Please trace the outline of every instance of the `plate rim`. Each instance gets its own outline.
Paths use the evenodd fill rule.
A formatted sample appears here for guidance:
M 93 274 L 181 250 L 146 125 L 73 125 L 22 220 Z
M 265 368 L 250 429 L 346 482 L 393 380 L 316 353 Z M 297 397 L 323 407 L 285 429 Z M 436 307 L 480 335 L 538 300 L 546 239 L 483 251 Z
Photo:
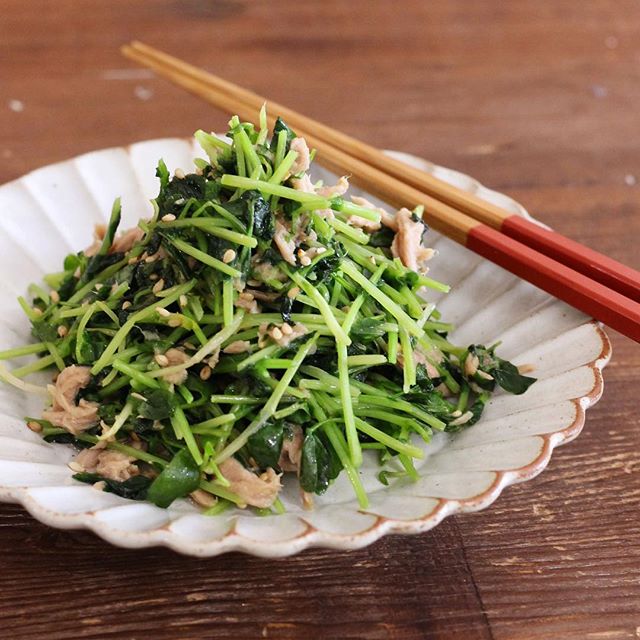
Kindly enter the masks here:
M 604 390 L 603 370 L 611 358 L 611 343 L 601 324 L 594 320 L 586 320 L 581 326 L 590 325 L 602 345 L 596 358 L 580 367 L 588 367 L 593 373 L 593 386 L 587 393 L 569 400 L 575 407 L 575 417 L 571 424 L 557 431 L 529 436 L 539 438 L 543 441 L 538 455 L 534 460 L 519 468 L 502 470 L 487 470 L 496 475 L 493 482 L 479 494 L 463 499 L 433 498 L 436 504 L 430 512 L 422 517 L 404 520 L 363 512 L 375 518 L 371 526 L 354 534 L 343 534 L 321 531 L 309 522 L 304 520 L 305 529 L 294 537 L 278 541 L 257 540 L 236 531 L 236 520 L 222 537 L 202 542 L 191 541 L 173 534 L 164 527 L 140 532 L 131 532 L 113 528 L 95 517 L 95 510 L 76 514 L 60 513 L 44 507 L 28 491 L 48 487 L 12 487 L 0 486 L 0 501 L 19 503 L 35 518 L 46 525 L 63 529 L 88 529 L 106 541 L 121 547 L 134 548 L 162 546 L 189 556 L 209 557 L 232 551 L 239 551 L 266 558 L 289 556 L 311 547 L 352 550 L 364 547 L 389 534 L 418 534 L 437 526 L 444 518 L 455 514 L 476 511 L 489 507 L 508 486 L 531 479 L 543 471 L 548 465 L 555 448 L 576 438 L 581 432 L 586 420 L 586 411 L 600 399 Z M 384 151 L 395 157 L 409 161 L 422 170 L 468 181 L 469 191 L 479 196 L 499 195 L 520 215 L 536 221 L 520 203 L 505 194 L 489 189 L 467 174 L 431 163 L 417 156 L 397 151 Z M 22 181 L 25 177 L 53 166 L 71 163 L 78 159 L 102 152 L 123 150 L 130 156 L 131 147 L 147 143 L 192 142 L 192 139 L 171 137 L 146 140 L 131 144 L 95 150 L 35 169 L 14 180 L 4 184 L 0 188 Z

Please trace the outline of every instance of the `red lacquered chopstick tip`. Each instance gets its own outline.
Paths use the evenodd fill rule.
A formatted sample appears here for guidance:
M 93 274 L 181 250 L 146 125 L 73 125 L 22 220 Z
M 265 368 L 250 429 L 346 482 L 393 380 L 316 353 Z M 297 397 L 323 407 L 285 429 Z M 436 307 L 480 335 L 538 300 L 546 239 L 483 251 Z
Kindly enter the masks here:
M 469 232 L 466 245 L 472 250 L 545 291 L 603 322 L 612 328 L 640 343 L 640 304 L 559 262 L 484 224 L 480 224 Z
M 512 215 L 504 220 L 500 230 L 507 235 L 539 251 L 577 271 L 626 296 L 640 303 L 640 272 L 562 235 L 537 224 L 520 216 Z

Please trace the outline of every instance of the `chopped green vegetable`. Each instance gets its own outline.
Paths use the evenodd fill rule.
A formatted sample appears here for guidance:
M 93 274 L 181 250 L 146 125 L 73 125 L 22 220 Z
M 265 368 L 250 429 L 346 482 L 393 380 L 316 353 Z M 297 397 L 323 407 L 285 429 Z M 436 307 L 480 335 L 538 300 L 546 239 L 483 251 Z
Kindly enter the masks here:
M 55 403 L 29 425 L 48 440 L 95 448 L 99 463 L 73 477 L 130 499 L 148 500 L 163 508 L 192 493 L 212 516 L 233 504 L 256 506 L 260 513 L 281 513 L 278 472 L 295 472 L 305 493 L 323 494 L 344 470 L 363 509 L 369 503 L 357 470 L 366 454 L 379 456 L 381 483 L 402 476 L 414 480 L 419 476 L 413 461 L 422 457 L 433 431 L 457 432 L 477 422 L 495 387 L 520 395 L 535 381 L 495 354 L 496 347 L 458 347 L 446 339 L 451 327 L 428 300 L 428 289 L 446 293 L 449 286 L 427 277 L 418 244 L 410 257 L 402 249 L 425 234 L 420 208 L 397 213 L 394 228 L 386 227 L 391 216 L 347 198 L 345 178 L 334 187 L 312 182 L 307 170 L 314 152 L 278 117 L 270 139 L 264 109 L 258 126 L 231 118 L 228 143 L 201 130 L 194 135 L 208 157 L 196 160 L 193 172 L 170 171 L 161 159 L 156 170 L 160 186 L 152 217 L 120 233 L 121 203 L 116 199 L 107 225 L 90 248 L 64 258 L 61 271 L 44 276 L 45 285 L 31 285 L 28 299 L 18 298 L 37 343 L 0 351 L 0 381 L 43 395 L 46 390 L 21 379 L 45 368 L 57 373 Z M 412 232 L 394 243 L 407 224 Z M 11 368 L 3 362 L 29 357 Z

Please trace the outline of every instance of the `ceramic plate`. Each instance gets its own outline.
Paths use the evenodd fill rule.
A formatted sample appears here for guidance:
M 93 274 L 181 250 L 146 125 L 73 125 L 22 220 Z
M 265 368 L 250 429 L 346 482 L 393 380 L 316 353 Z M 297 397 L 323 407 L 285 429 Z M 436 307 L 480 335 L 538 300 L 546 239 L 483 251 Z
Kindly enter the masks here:
M 294 484 L 285 482 L 282 499 L 288 511 L 283 515 L 263 517 L 238 509 L 207 518 L 186 500 L 164 510 L 149 504 L 129 501 L 72 480 L 67 463 L 74 454 L 68 446 L 48 444 L 26 428 L 22 416 L 38 414 L 41 401 L 0 384 L 0 499 L 21 503 L 36 519 L 58 528 L 88 528 L 114 544 L 129 547 L 164 545 L 186 554 L 209 557 L 232 549 L 267 557 L 285 556 L 313 546 L 351 549 L 366 546 L 388 533 L 417 533 L 428 530 L 453 513 L 478 510 L 489 506 L 506 486 L 530 479 L 547 467 L 553 448 L 576 437 L 584 426 L 585 410 L 599 399 L 603 390 L 602 371 L 610 356 L 610 343 L 599 325 L 582 314 L 432 231 L 428 243 L 439 251 L 430 274 L 454 287 L 437 302 L 444 318 L 457 326 L 450 339 L 458 344 L 503 342 L 497 353 L 517 364 L 529 364 L 538 380 L 523 397 L 495 393 L 479 423 L 457 435 L 438 434 L 427 447 L 418 482 L 399 481 L 386 488 L 376 480 L 377 463 L 367 459 L 362 469 L 362 479 L 371 499 L 369 509 L 359 509 L 347 479 L 341 476 L 310 512 L 302 509 Z M 123 198 L 123 228 L 134 225 L 139 217 L 149 215 L 149 199 L 157 195 L 158 185 L 154 173 L 156 162 L 162 156 L 170 169 L 190 167 L 193 155 L 204 155 L 187 140 L 163 139 L 89 153 L 66 162 L 42 168 L 0 188 L 0 306 L 3 316 L 0 332 L 0 350 L 29 342 L 29 327 L 16 301 L 31 281 L 38 281 L 43 273 L 58 270 L 63 257 L 88 245 L 95 223 L 106 220 L 115 196 Z M 510 198 L 487 189 L 468 176 L 396 152 L 394 156 L 519 215 L 527 216 L 525 210 Z M 313 178 L 332 179 L 319 169 Z

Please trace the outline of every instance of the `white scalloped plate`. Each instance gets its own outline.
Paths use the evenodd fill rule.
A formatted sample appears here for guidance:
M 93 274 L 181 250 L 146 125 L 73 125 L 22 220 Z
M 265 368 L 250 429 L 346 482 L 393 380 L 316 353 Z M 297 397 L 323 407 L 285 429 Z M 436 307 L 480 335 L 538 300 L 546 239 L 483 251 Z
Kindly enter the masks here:
M 586 409 L 599 399 L 603 390 L 602 370 L 611 354 L 608 338 L 596 322 L 434 232 L 429 243 L 439 250 L 431 275 L 452 285 L 454 290 L 438 302 L 444 318 L 458 326 L 451 339 L 460 344 L 502 342 L 499 353 L 517 364 L 530 364 L 539 380 L 524 396 L 494 395 L 480 423 L 456 436 L 438 435 L 427 448 L 418 483 L 400 481 L 387 488 L 375 481 L 376 463 L 367 459 L 361 474 L 371 497 L 369 509 L 359 509 L 347 481 L 341 477 L 311 511 L 301 510 L 295 486 L 287 482 L 282 496 L 288 512 L 279 516 L 259 517 L 247 511 L 233 510 L 216 517 L 204 517 L 185 500 L 166 510 L 144 503 L 131 502 L 74 481 L 66 464 L 74 453 L 67 446 L 47 444 L 24 426 L 23 416 L 39 412 L 39 401 L 5 385 L 0 386 L 0 499 L 21 503 L 37 519 L 57 528 L 88 528 L 114 544 L 127 547 L 166 546 L 186 554 L 205 557 L 236 550 L 267 557 L 285 556 L 313 546 L 349 549 L 362 547 L 389 533 L 419 533 L 435 526 L 447 515 L 489 507 L 506 486 L 532 478 L 547 467 L 553 448 L 576 437 L 583 427 Z M 124 228 L 150 212 L 148 200 L 158 193 L 153 169 L 161 156 L 170 168 L 188 168 L 200 150 L 181 138 L 146 141 L 129 147 L 102 150 L 42 168 L 0 188 L 0 307 L 4 315 L 0 332 L 0 350 L 28 342 L 28 326 L 15 300 L 31 281 L 38 281 L 44 272 L 58 270 L 64 254 L 87 246 L 95 223 L 106 219 L 115 196 L 122 195 Z M 404 154 L 394 153 L 403 160 L 517 214 L 527 216 L 523 208 L 508 197 L 485 188 L 470 177 Z M 320 170 L 315 177 L 332 178 Z

